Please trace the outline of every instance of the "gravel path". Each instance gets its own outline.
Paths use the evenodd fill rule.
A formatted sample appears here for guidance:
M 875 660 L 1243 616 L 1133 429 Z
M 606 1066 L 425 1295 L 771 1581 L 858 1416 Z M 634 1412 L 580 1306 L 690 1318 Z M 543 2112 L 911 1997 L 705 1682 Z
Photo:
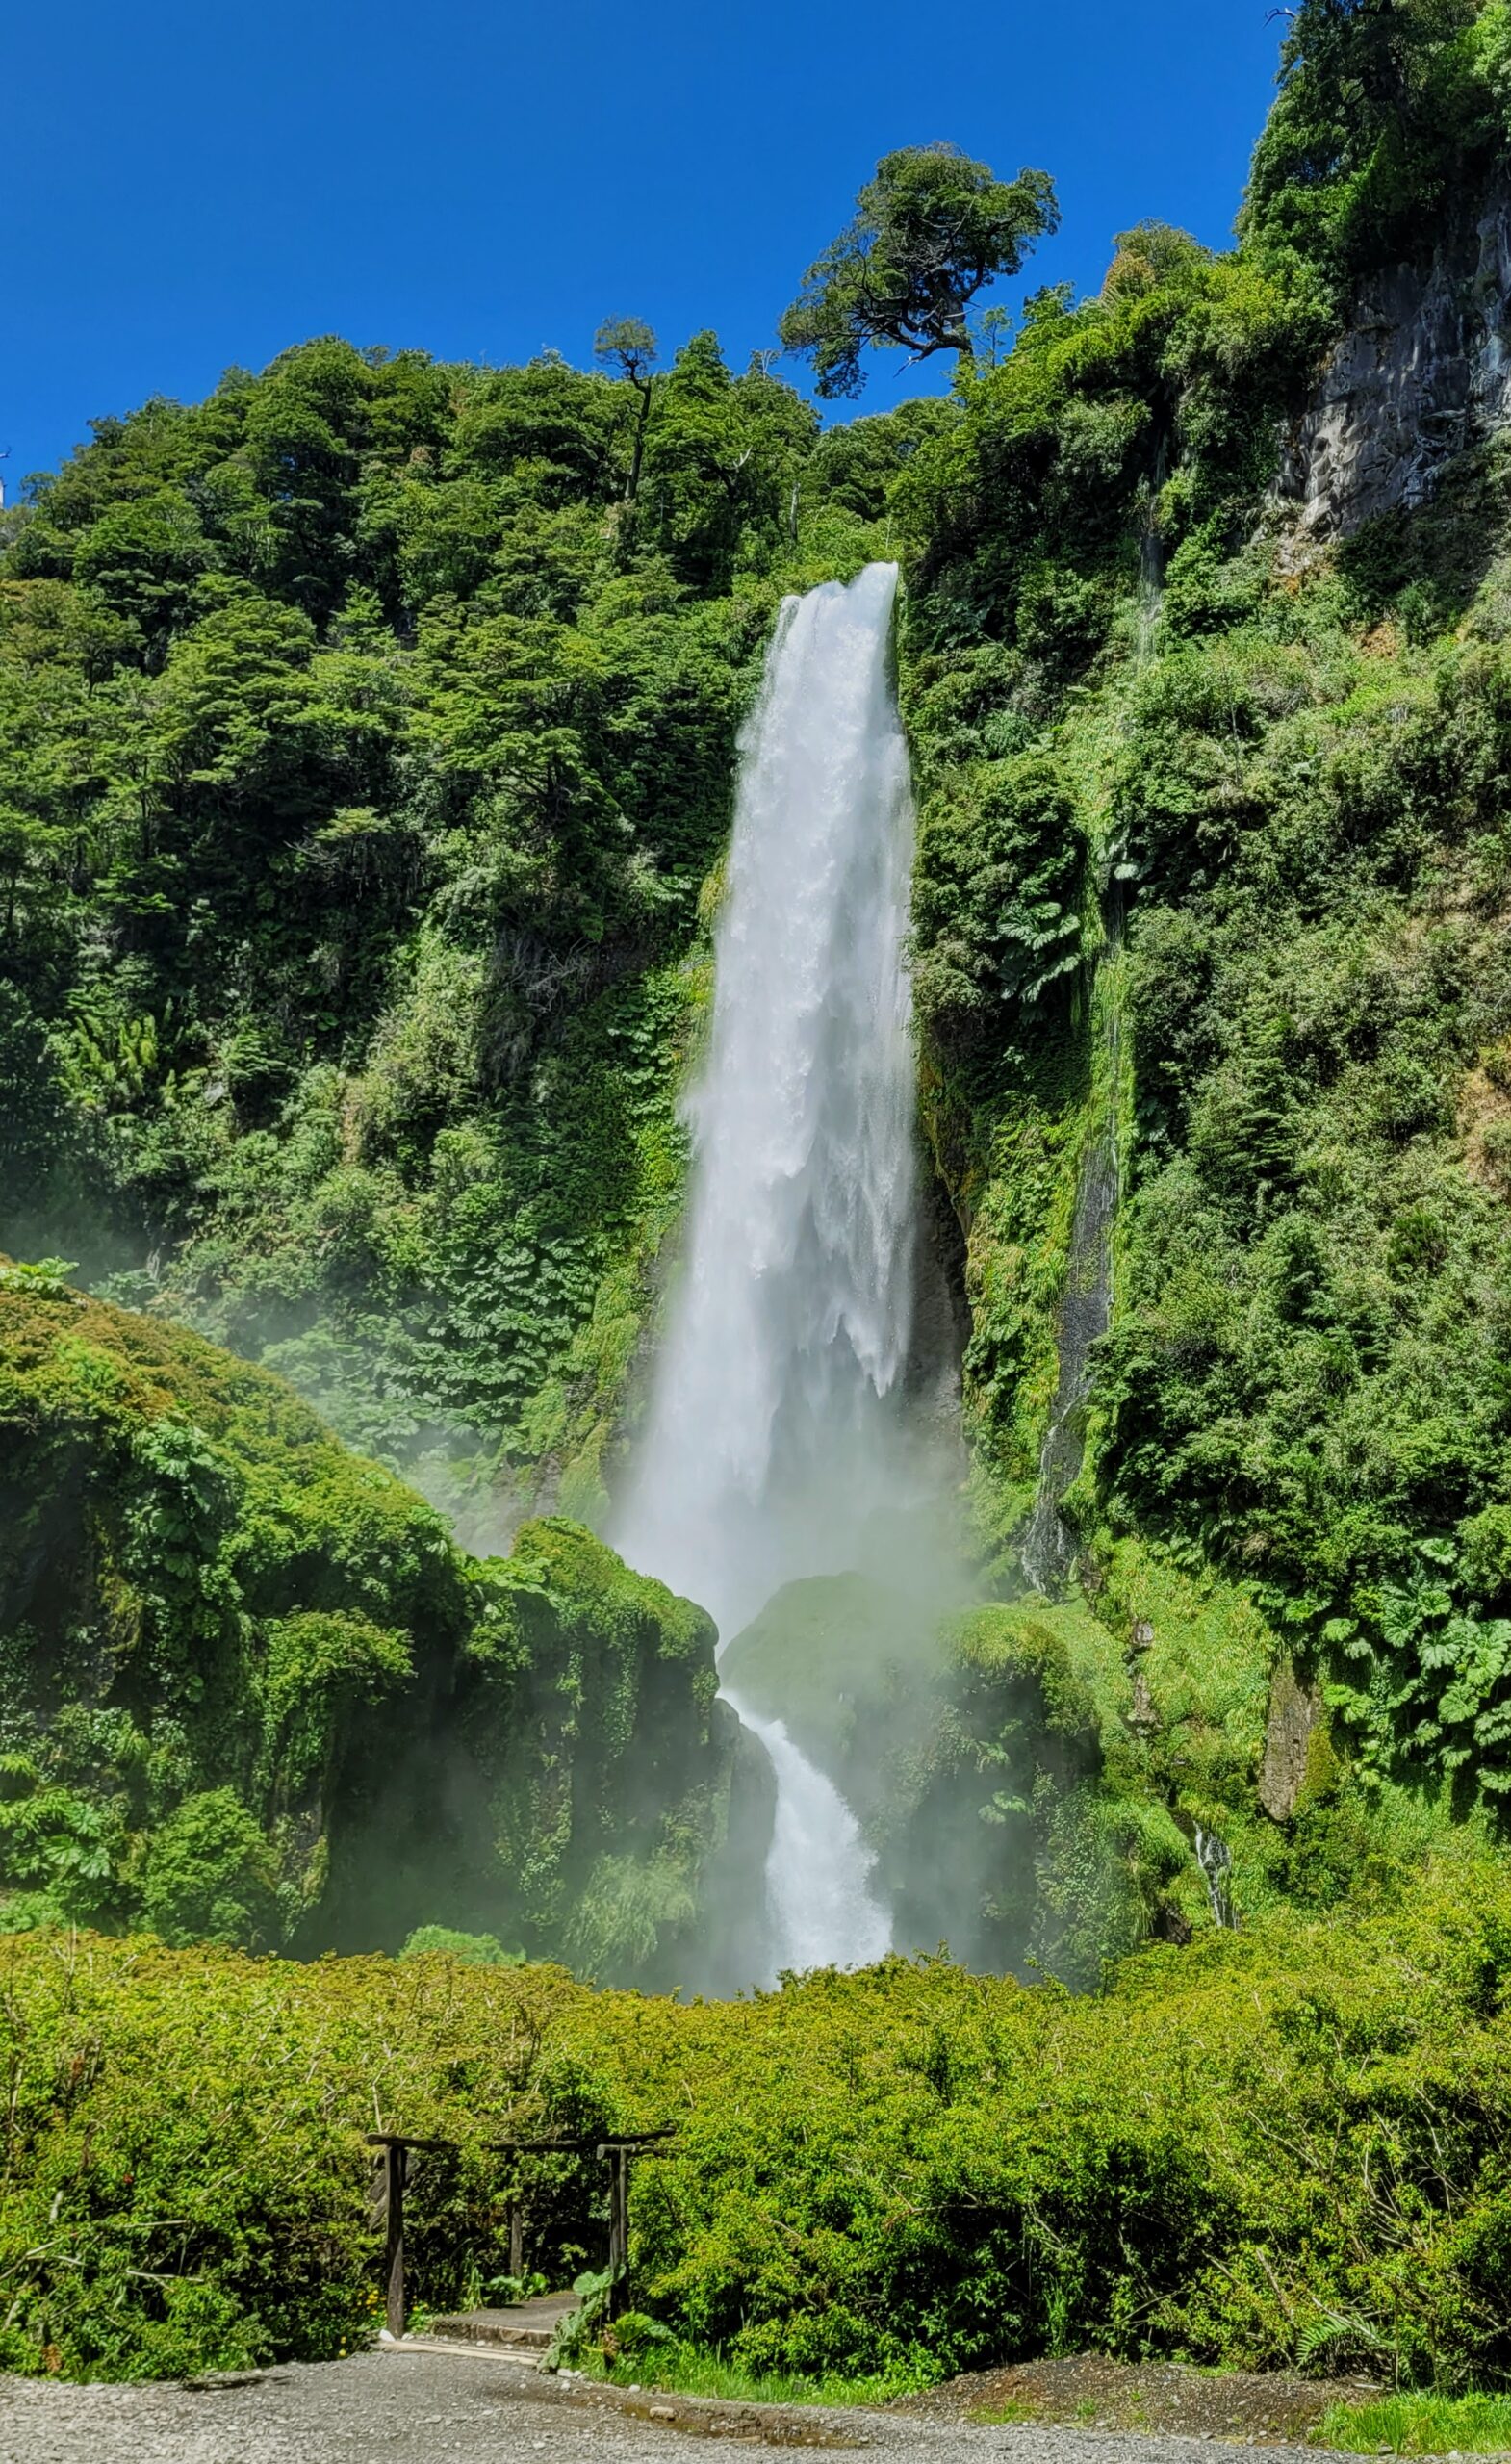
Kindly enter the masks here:
M 889 2414 L 734 2405 L 715 2400 L 622 2395 L 549 2377 L 482 2353 L 409 2349 L 367 2353 L 334 2365 L 292 2365 L 246 2377 L 185 2385 L 75 2387 L 39 2380 L 0 2379 L 0 2464 L 689 2464 L 689 2438 L 717 2437 L 750 2448 L 797 2447 L 869 2451 L 889 2464 L 1195 2464 L 1211 2454 L 1211 2439 L 1095 2432 L 1062 2426 L 976 2427 Z M 1266 2464 L 1317 2464 L 1317 2450 L 1267 2445 Z

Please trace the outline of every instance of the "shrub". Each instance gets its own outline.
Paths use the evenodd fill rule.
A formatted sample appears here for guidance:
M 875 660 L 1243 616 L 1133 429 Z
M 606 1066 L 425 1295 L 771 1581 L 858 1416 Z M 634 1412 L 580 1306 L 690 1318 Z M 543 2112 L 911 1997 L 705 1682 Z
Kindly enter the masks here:
M 1509 2218 L 1502 2149 L 1511 2120 L 1511 1891 L 1497 1861 L 1467 1852 L 1431 1861 L 1388 1912 L 1363 1922 L 1275 1916 L 1129 1962 L 1102 1996 L 973 1976 L 937 1959 L 818 1976 L 723 2005 L 587 1990 L 557 1970 L 420 1959 L 288 1963 L 41 1932 L 12 1938 L 0 1955 L 0 2052 L 12 2080 L 0 2211 L 11 2367 L 124 2375 L 334 2353 L 369 2332 L 381 2245 L 368 2209 L 372 2118 L 457 2147 L 415 2160 L 410 2188 L 415 2298 L 442 2307 L 498 2270 L 506 2179 L 490 2140 L 677 2126 L 669 2153 L 637 2167 L 631 2253 L 636 2312 L 741 2371 L 918 2377 L 1071 2348 L 1250 2367 L 1399 2368 L 1403 2384 L 1511 2386 L 1502 2290 Z M 598 2174 L 549 2156 L 525 2164 L 526 2266 L 561 2282 L 603 2260 Z
M 258 1948 L 277 1939 L 281 1931 L 271 1851 L 254 1817 L 230 1788 L 222 1788 L 187 1798 L 153 1835 L 147 1859 L 141 1901 L 144 1923 L 166 1943 L 179 1948 L 196 1941 L 232 1947 Z

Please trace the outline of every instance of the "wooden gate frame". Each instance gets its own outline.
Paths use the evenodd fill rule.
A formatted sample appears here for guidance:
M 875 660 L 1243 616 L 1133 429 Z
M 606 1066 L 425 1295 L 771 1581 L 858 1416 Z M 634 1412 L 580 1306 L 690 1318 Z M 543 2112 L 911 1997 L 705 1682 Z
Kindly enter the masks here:
M 609 2164 L 609 2316 L 622 2312 L 627 2295 L 630 2171 L 633 2157 L 676 2137 L 672 2128 L 604 2137 L 492 2141 L 471 2143 L 485 2152 L 508 2155 L 542 2153 L 588 2155 Z M 406 2320 L 404 2202 L 411 2152 L 461 2152 L 463 2142 L 379 2131 L 366 2134 L 366 2143 L 382 2151 L 385 2231 L 383 2280 L 386 2325 L 391 2337 L 402 2338 Z M 520 2274 L 523 2262 L 523 2207 L 518 2199 L 511 2201 L 509 2215 L 510 2271 Z

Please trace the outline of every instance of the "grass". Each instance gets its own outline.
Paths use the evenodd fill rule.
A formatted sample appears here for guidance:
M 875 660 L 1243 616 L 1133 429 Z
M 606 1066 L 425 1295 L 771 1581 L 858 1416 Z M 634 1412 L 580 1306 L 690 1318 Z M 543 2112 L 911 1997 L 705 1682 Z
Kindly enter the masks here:
M 720 2355 L 671 2342 L 635 2357 L 606 2366 L 590 2358 L 576 2365 L 610 2384 L 657 2392 L 711 2397 L 740 2402 L 837 2407 L 879 2406 L 928 2382 L 919 2374 L 897 2371 L 854 2377 L 829 2374 L 811 2378 L 782 2372 L 751 2372 Z
M 1479 2395 L 1452 2398 L 1429 2394 L 1401 2394 L 1357 2405 L 1341 2404 L 1328 2408 L 1315 2431 L 1317 2443 L 1360 2453 L 1391 2452 L 1405 2455 L 1434 2455 L 1511 2451 L 1511 2396 Z

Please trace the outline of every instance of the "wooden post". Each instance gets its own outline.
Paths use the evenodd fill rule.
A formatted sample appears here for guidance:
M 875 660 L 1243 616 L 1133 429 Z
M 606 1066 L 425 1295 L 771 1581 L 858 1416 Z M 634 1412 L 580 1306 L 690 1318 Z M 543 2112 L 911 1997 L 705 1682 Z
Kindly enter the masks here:
M 508 2273 L 517 2280 L 524 2277 L 524 2217 L 522 2200 L 516 2195 L 508 2204 Z
M 630 2152 L 627 2145 L 615 2143 L 602 2150 L 610 2162 L 610 2203 L 608 2262 L 610 2277 L 608 2307 L 611 2317 L 625 2308 L 628 2267 L 628 2197 Z
M 386 2321 L 389 2333 L 397 2340 L 403 2337 L 405 2324 L 404 2258 L 404 2192 L 407 2173 L 407 2149 L 403 2142 L 390 2139 L 386 2143 L 386 2243 L 384 2264 Z

